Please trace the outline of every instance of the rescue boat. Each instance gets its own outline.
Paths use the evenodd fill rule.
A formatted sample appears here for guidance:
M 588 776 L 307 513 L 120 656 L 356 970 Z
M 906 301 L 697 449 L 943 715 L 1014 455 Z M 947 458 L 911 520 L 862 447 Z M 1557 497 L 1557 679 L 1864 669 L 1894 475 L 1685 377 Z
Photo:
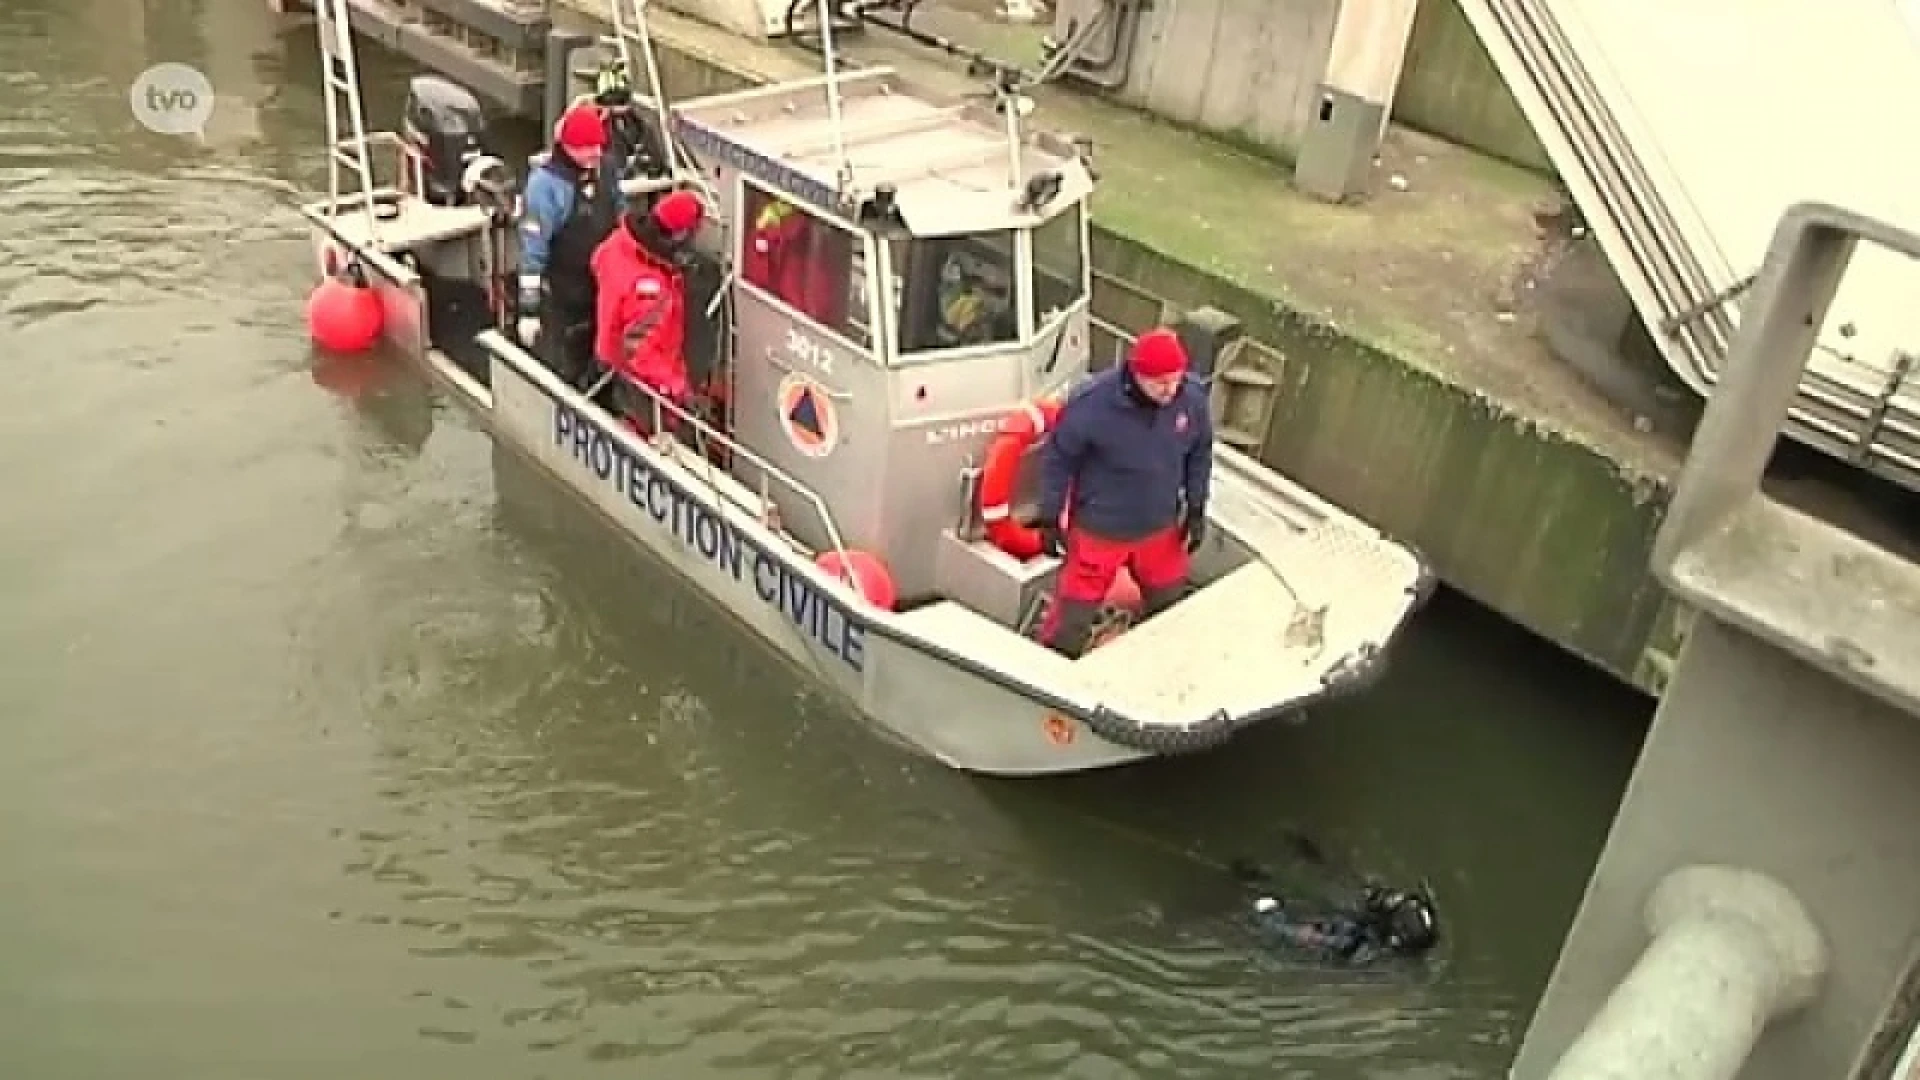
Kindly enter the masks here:
M 1192 592 L 1156 617 L 1130 625 L 1128 596 L 1115 595 L 1103 643 L 1073 660 L 1042 646 L 1034 634 L 1059 565 L 1041 552 L 1030 521 L 1040 448 L 1064 395 L 1089 372 L 1093 352 L 1088 212 L 1096 182 L 1081 145 L 1022 126 L 1029 103 L 1004 76 L 984 98 L 941 98 L 886 69 L 836 70 L 829 31 L 824 76 L 668 104 L 660 92 L 642 2 L 617 0 L 613 45 L 644 81 L 643 116 L 671 160 L 665 174 L 631 181 L 630 197 L 671 184 L 692 185 L 709 205 L 688 309 L 695 382 L 725 386 L 724 418 L 648 397 L 656 436 L 644 437 L 554 375 L 516 340 L 508 298 L 514 273 L 516 170 L 490 152 L 474 95 L 434 75 L 413 81 L 401 133 L 366 131 L 345 0 L 315 2 L 329 99 L 329 197 L 304 206 L 321 274 L 361 280 L 379 296 L 385 341 L 473 411 L 499 444 L 523 455 L 888 737 L 959 770 L 1010 776 L 1061 774 L 1216 748 L 1247 730 L 1366 687 L 1433 583 L 1417 553 L 1226 444 L 1217 445 L 1207 540 L 1195 554 Z M 766 229 L 804 236 L 805 272 L 770 265 Z M 1187 328 L 1198 376 L 1217 358 Z

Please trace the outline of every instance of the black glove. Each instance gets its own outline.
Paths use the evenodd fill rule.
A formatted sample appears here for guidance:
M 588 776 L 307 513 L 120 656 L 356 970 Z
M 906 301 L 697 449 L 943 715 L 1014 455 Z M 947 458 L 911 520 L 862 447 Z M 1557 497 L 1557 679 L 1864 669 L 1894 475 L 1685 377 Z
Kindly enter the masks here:
M 517 314 L 523 318 L 532 318 L 537 316 L 539 312 L 541 293 L 541 280 L 538 275 L 523 274 L 518 277 L 517 306 Z
M 1203 509 L 1188 512 L 1183 525 L 1183 532 L 1186 551 L 1190 554 L 1196 552 L 1206 538 L 1208 523 Z
M 1043 524 L 1038 527 L 1042 554 L 1056 558 L 1064 558 L 1065 546 L 1061 532 L 1057 524 Z

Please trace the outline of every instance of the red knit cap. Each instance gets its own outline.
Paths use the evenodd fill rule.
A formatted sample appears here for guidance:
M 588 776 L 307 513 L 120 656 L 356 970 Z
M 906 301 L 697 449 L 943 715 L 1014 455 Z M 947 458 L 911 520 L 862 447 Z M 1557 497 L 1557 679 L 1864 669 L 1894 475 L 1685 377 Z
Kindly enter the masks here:
M 556 128 L 556 141 L 562 148 L 574 150 L 604 149 L 608 140 L 604 122 L 598 110 L 590 105 L 575 105 L 563 115 Z
M 1188 365 L 1187 355 L 1177 335 L 1171 329 L 1157 328 L 1140 335 L 1133 345 L 1129 361 L 1130 371 L 1139 378 L 1156 379 L 1184 372 Z
M 697 195 L 686 189 L 679 189 L 664 195 L 652 210 L 652 216 L 661 229 L 671 235 L 690 231 L 699 225 L 703 217 L 704 209 Z

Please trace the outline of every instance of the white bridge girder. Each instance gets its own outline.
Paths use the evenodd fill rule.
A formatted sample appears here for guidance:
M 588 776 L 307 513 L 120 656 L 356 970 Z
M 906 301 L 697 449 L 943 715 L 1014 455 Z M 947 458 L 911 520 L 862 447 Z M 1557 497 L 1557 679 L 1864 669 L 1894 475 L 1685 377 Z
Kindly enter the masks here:
M 1750 279 L 1759 268 L 1774 227 L 1789 205 L 1811 200 L 1843 205 L 1896 225 L 1920 228 L 1920 128 L 1906 119 L 1920 92 L 1920 0 L 1485 0 L 1460 2 L 1534 127 L 1671 369 L 1697 393 L 1708 397 L 1719 383 Z M 1862 251 L 1835 301 L 1790 413 L 1786 435 L 1902 484 L 1920 487 L 1920 365 L 1920 267 L 1886 252 Z

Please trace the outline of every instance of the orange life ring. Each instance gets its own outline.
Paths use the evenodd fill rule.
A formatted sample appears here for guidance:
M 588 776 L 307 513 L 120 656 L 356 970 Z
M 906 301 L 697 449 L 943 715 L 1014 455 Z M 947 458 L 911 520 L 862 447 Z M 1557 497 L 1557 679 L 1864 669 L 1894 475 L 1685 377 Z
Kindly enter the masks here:
M 1039 555 L 1043 549 L 1039 531 L 1016 520 L 1012 512 L 1012 500 L 1021 462 L 1028 449 L 1054 427 L 1062 407 L 1061 401 L 1048 398 L 1027 402 L 1001 420 L 998 433 L 987 451 L 979 489 L 980 512 L 989 541 L 1006 553 L 1024 561 Z

